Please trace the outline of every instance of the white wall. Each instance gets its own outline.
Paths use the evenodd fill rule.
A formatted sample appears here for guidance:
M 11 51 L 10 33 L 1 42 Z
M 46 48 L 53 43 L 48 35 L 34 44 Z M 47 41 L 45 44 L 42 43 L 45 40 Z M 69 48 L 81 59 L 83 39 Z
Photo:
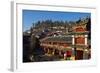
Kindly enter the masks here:
M 10 52 L 11 54 L 10 49 L 11 51 L 10 46 L 11 45 L 10 42 L 11 42 L 10 35 L 11 31 L 10 30 L 11 26 L 10 28 L 10 23 L 11 19 L 10 21 L 11 16 L 10 11 L 10 1 L 12 0 L 0 0 L 0 26 L 1 24 L 0 29 L 0 73 L 5 73 L 3 72 L 8 73 L 12 72 L 8 69 L 10 69 L 10 55 L 11 57 Z M 100 9 L 99 0 L 32 0 L 37 3 L 50 4 L 59 4 L 64 5 L 62 4 L 67 5 L 71 5 L 84 6 L 88 7 L 89 6 L 93 6 L 94 8 L 94 5 L 97 9 L 97 16 L 98 24 L 93 24 L 97 27 L 96 28 L 94 31 L 96 32 L 96 35 L 93 36 L 96 37 L 97 42 L 95 42 L 96 44 L 95 43 L 96 47 L 96 50 L 97 48 L 99 52 L 100 50 L 99 46 L 100 42 L 100 33 L 99 35 L 100 27 L 100 23 L 99 18 L 100 20 L 100 16 L 99 12 L 100 14 Z M 81 73 L 79 72 L 84 73 L 88 73 L 86 72 L 91 73 L 98 73 L 99 71 L 100 65 L 99 61 L 100 63 L 100 52 L 98 55 L 98 63 L 97 67 L 86 67 L 78 68 L 80 67 L 74 68 L 67 68 L 63 69 L 49 70 L 42 71 L 38 70 L 38 71 L 35 70 L 32 72 L 36 73 L 34 72 L 43 73 L 41 72 L 45 73 L 49 73 L 53 72 L 58 73 L 69 73 L 67 72 L 74 73 Z

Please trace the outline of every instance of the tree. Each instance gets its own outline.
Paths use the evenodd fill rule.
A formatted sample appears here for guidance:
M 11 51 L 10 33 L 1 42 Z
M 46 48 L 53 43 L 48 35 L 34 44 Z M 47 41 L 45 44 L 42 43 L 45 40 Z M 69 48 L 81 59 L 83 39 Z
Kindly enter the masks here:
M 81 21 L 81 18 L 75 22 L 77 23 L 78 25 Z
M 88 20 L 86 27 L 87 31 L 89 31 L 88 38 L 91 39 L 91 18 L 86 18 L 87 22 Z
M 44 52 L 40 45 L 40 43 L 39 38 L 38 38 L 33 35 L 31 37 L 31 45 L 32 53 L 34 57 L 35 62 L 36 61 L 39 61 L 39 56 L 44 54 Z

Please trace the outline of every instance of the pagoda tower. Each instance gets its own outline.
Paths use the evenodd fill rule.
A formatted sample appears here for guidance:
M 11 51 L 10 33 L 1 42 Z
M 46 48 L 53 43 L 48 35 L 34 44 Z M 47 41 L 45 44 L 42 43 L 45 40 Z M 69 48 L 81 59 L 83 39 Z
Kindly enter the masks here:
M 89 51 L 88 47 L 87 49 L 88 45 L 88 35 L 89 31 L 87 31 L 86 27 L 87 23 L 85 22 L 81 22 L 81 23 L 73 25 L 72 28 L 72 32 L 70 33 L 72 36 L 72 55 L 76 56 L 75 57 L 75 60 L 88 59 Z

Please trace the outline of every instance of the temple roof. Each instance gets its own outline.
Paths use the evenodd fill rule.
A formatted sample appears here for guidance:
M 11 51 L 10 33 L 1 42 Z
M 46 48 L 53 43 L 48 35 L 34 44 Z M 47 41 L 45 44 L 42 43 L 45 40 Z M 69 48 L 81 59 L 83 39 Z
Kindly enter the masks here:
M 84 35 L 89 33 L 89 31 L 84 31 L 86 32 L 71 32 L 67 34 L 72 35 L 78 34 L 79 35 Z
M 66 43 L 71 43 L 72 41 L 72 37 L 70 36 L 54 36 L 56 37 L 53 36 L 51 37 L 47 37 L 41 40 L 41 42 L 59 42 L 63 43 L 61 42 Z

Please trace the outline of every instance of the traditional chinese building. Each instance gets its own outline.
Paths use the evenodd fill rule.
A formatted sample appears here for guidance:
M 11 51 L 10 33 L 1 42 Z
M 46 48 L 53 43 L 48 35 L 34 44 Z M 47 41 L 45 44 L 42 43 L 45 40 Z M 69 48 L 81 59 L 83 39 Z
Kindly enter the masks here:
M 91 50 L 89 46 L 90 46 L 90 44 L 88 38 L 89 30 L 88 32 L 86 28 L 87 22 L 81 22 L 81 23 L 73 25 L 71 29 L 73 31 L 69 32 L 68 33 L 68 34 L 64 36 L 64 35 L 57 36 L 53 36 L 47 37 L 41 40 L 41 46 L 45 48 L 43 49 L 46 50 L 46 53 L 50 53 L 53 54 L 58 53 L 58 55 L 62 55 L 60 54 L 64 53 L 62 54 L 66 53 L 67 55 L 67 57 L 74 57 L 75 60 L 88 59 L 90 58 L 90 50 Z M 55 51 L 56 50 L 58 51 Z
M 75 59 L 77 60 L 84 59 L 89 59 L 90 57 L 89 58 L 90 53 L 89 42 L 88 37 L 89 31 L 86 30 L 86 27 L 87 23 L 86 22 L 82 22 L 79 24 L 75 25 L 72 27 L 73 31 L 68 34 L 72 35 L 72 48 L 74 52 L 73 55 L 75 55 Z

